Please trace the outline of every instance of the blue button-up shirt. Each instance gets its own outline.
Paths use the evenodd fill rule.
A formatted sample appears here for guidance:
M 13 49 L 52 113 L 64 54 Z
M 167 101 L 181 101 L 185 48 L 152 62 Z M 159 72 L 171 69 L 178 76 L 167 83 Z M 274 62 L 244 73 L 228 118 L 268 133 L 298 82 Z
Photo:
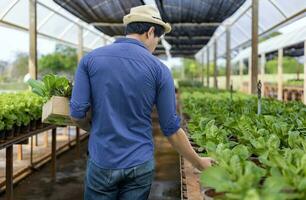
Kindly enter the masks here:
M 79 119 L 84 118 L 90 107 L 92 108 L 92 124 L 89 141 L 89 153 L 92 160 L 102 168 L 121 169 L 135 166 L 153 159 L 154 150 L 151 115 L 153 106 L 156 105 L 159 116 L 159 120 L 162 131 L 166 137 L 175 133 L 180 128 L 180 119 L 176 113 L 176 104 L 174 83 L 169 69 L 150 53 L 143 43 L 137 40 L 128 38 L 122 38 L 116 40 L 113 44 L 103 47 L 94 50 L 82 58 L 76 72 L 71 101 L 70 102 L 71 116 Z

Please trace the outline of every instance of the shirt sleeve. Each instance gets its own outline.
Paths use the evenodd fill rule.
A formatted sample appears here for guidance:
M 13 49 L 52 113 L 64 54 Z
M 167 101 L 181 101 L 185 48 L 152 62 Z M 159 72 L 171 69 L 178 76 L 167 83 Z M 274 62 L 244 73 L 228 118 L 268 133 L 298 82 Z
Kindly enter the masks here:
M 180 118 L 177 116 L 176 111 L 176 100 L 174 82 L 170 71 L 166 66 L 162 66 L 162 68 L 157 86 L 157 92 L 156 105 L 159 117 L 159 120 L 162 131 L 164 135 L 168 137 L 177 132 L 180 127 Z
M 71 117 L 78 119 L 82 119 L 86 117 L 86 113 L 89 109 L 90 105 L 90 98 L 91 94 L 90 83 L 88 72 L 87 62 L 87 56 L 86 56 L 81 59 L 81 60 L 78 66 L 75 76 L 74 84 L 72 92 L 72 96 L 70 102 L 70 113 Z

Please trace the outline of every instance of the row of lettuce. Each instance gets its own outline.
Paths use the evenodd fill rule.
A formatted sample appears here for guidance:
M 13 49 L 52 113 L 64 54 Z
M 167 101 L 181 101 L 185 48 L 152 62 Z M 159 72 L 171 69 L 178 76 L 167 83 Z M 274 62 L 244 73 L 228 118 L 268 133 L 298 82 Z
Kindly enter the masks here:
M 19 128 L 24 126 L 28 126 L 32 121 L 40 120 L 42 113 L 42 108 L 43 104 L 47 101 L 53 96 L 61 96 L 69 98 L 71 97 L 72 89 L 72 83 L 65 77 L 49 74 L 44 76 L 42 80 L 36 80 L 30 79 L 28 83 L 30 87 L 31 85 L 32 91 L 28 91 L 15 93 L 0 94 L 0 139 L 5 138 L 6 132 L 13 130 L 15 128 Z
M 0 131 L 6 131 L 11 130 L 14 126 L 18 127 L 23 126 L 27 126 L 31 121 L 41 119 L 42 106 L 43 102 L 42 98 L 35 94 L 29 91 L 26 92 L 13 93 L 3 94 L 0 95 Z
M 188 120 L 187 126 L 190 136 L 199 146 L 205 150 L 202 156 L 209 156 L 214 158 L 218 164 L 204 171 L 201 176 L 201 182 L 204 187 L 214 188 L 216 192 L 222 193 L 214 198 L 221 198 L 219 199 L 270 200 L 295 199 L 306 199 L 306 108 L 302 103 L 296 102 L 284 103 L 270 99 L 262 99 L 262 115 L 257 114 L 257 97 L 237 93 L 231 94 L 225 91 L 186 88 L 182 89 L 181 98 L 183 106 L 183 110 Z

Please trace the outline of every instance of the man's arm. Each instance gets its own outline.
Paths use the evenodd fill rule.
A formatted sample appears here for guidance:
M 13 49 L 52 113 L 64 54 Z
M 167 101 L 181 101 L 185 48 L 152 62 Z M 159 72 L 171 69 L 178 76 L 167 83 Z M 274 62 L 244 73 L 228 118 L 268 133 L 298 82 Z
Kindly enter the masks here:
M 169 70 L 165 67 L 160 75 L 159 80 L 157 94 L 156 104 L 159 116 L 160 125 L 162 130 L 164 134 L 168 139 L 171 144 L 176 150 L 179 153 L 188 160 L 196 167 L 200 170 L 202 170 L 210 166 L 211 166 L 212 159 L 207 157 L 201 158 L 193 149 L 184 131 L 180 127 L 180 119 L 176 113 L 176 106 L 175 91 L 173 79 Z
M 91 90 L 90 85 L 90 81 L 89 76 L 87 70 L 87 57 L 83 57 L 80 62 L 75 75 L 75 80 L 72 93 L 72 96 L 70 100 L 70 117 L 75 125 L 87 131 L 89 131 L 91 127 L 91 123 L 90 98 L 91 94 L 90 93 Z
M 201 157 L 195 152 L 190 143 L 183 129 L 180 128 L 177 132 L 168 137 L 168 140 L 175 150 L 190 162 L 198 169 L 202 171 L 211 165 L 213 161 L 211 158 L 207 157 Z

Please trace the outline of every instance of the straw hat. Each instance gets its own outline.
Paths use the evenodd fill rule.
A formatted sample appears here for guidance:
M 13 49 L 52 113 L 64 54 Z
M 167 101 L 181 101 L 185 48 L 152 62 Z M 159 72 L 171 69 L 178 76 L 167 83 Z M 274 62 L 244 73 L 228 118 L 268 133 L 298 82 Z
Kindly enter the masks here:
M 171 31 L 171 27 L 169 23 L 164 23 L 166 22 L 162 21 L 161 16 L 158 10 L 155 6 L 151 5 L 142 5 L 144 6 L 139 6 L 131 8 L 130 13 L 124 16 L 123 21 L 124 24 L 126 25 L 133 22 L 148 22 L 160 25 L 164 27 L 165 31 L 165 33 L 169 33 Z

